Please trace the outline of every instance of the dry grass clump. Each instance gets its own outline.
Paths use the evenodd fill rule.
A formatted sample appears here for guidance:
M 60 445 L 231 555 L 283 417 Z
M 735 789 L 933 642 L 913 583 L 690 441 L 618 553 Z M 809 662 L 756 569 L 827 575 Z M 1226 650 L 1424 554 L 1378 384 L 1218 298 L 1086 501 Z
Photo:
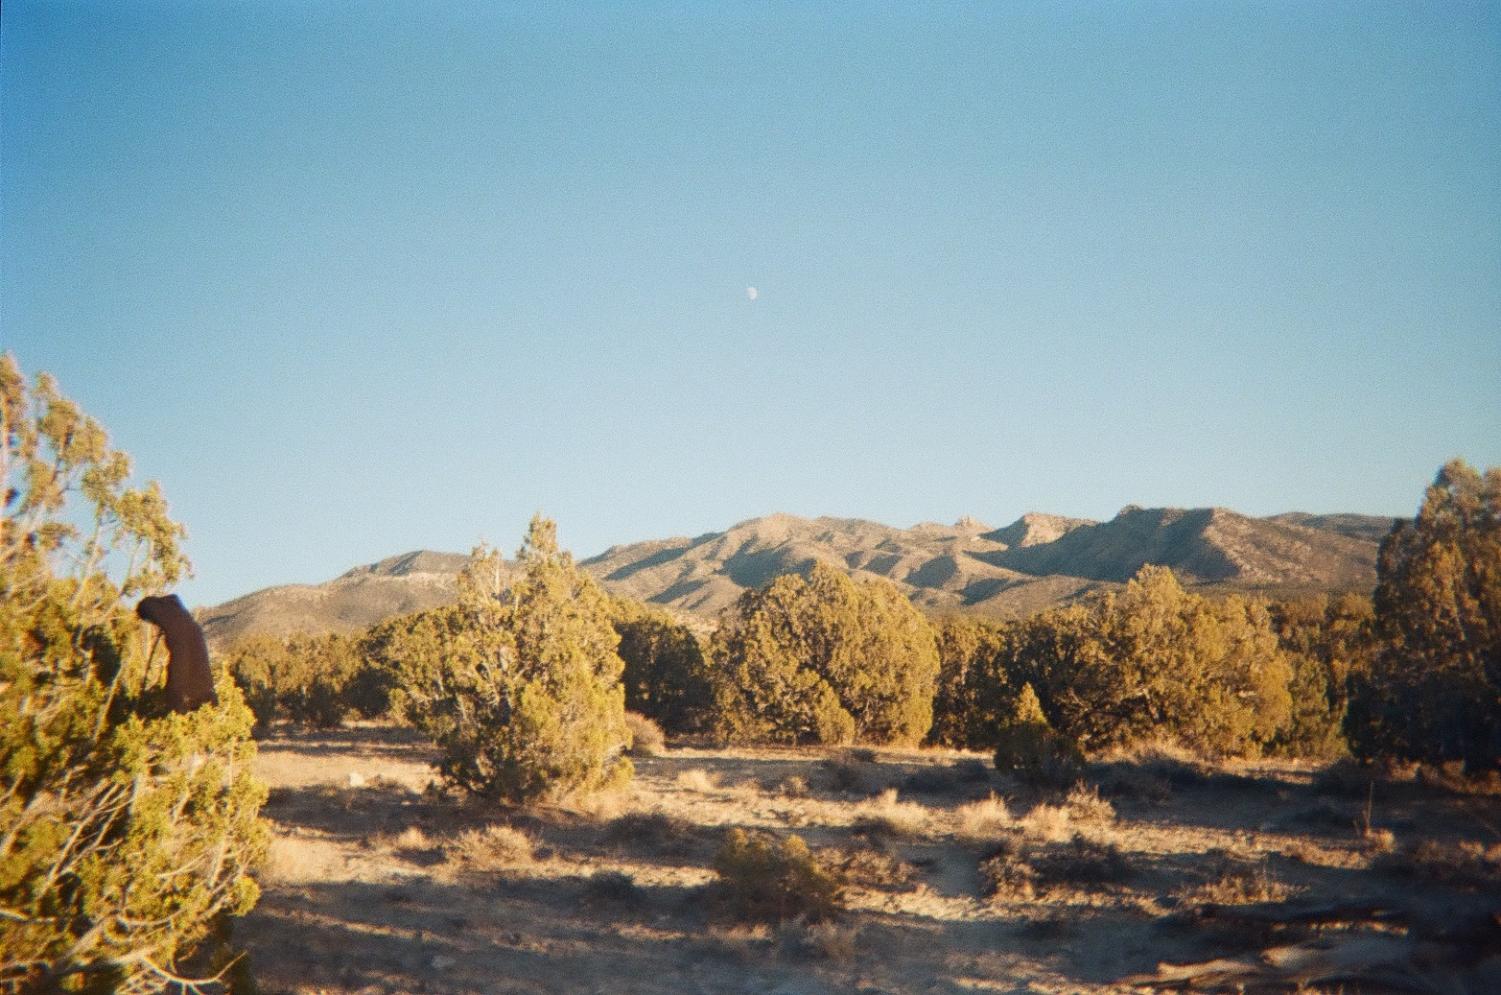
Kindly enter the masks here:
M 1487 844 L 1469 840 L 1446 842 L 1434 840 L 1421 840 L 1376 858 L 1373 866 L 1390 874 L 1409 876 L 1459 887 L 1483 889 L 1494 889 L 1501 885 L 1501 843 Z
M 1416 775 L 1419 782 L 1453 794 L 1478 797 L 1501 797 L 1501 771 L 1490 770 L 1480 774 L 1467 774 L 1462 761 L 1451 761 L 1440 765 L 1424 765 L 1418 768 Z
M 1070 838 L 1073 834 L 1071 814 L 1067 807 L 1048 804 L 1037 804 L 1019 822 L 1019 826 L 1029 838 L 1049 842 L 1061 842 Z
M 807 798 L 810 794 L 810 789 L 806 778 L 800 775 L 788 775 L 779 782 L 776 789 L 777 793 L 783 797 L 797 799 Z
M 901 891 L 909 887 L 916 876 L 916 868 L 882 848 L 869 846 L 852 846 L 842 850 L 834 863 L 848 884 L 872 890 L 887 891 Z
M 410 826 L 398 833 L 380 835 L 370 840 L 369 845 L 377 849 L 390 852 L 405 860 L 420 864 L 435 863 L 443 857 L 443 847 L 439 842 L 433 839 L 419 826 Z
M 795 919 L 814 922 L 830 919 L 842 910 L 845 882 L 839 869 L 813 853 L 802 839 L 795 834 L 781 839 L 769 832 L 735 829 L 730 831 L 712 864 L 720 879 L 715 889 L 718 906 L 734 920 L 754 922 L 780 922 Z
M 1114 844 L 1089 839 L 1077 834 L 1068 843 L 1058 847 L 1052 847 L 1033 861 L 1040 877 L 1047 885 L 1096 886 L 1115 884 L 1127 880 L 1134 871 L 1122 850 Z
M 527 833 L 508 825 L 495 824 L 462 832 L 445 848 L 448 858 L 465 870 L 479 872 L 490 872 L 528 866 L 535 860 L 535 842 Z
M 1038 886 L 1038 873 L 1028 859 L 1021 839 L 1007 838 L 982 860 L 979 867 L 982 884 L 982 891 L 986 897 L 996 900 L 1008 900 L 1029 901 L 1036 897 Z
M 662 730 L 653 720 L 637 712 L 627 711 L 625 715 L 627 729 L 631 738 L 629 751 L 632 755 L 647 757 L 658 756 L 666 751 L 666 737 Z
M 992 792 L 988 797 L 962 805 L 955 809 L 955 814 L 958 824 L 958 833 L 961 837 L 969 839 L 991 839 L 998 831 L 1013 826 L 1013 819 L 1004 799 Z
M 980 868 L 983 890 L 988 898 L 1004 900 L 1031 900 L 1041 892 L 1064 887 L 1096 888 L 1121 883 L 1133 875 L 1133 869 L 1124 853 L 1116 845 L 1090 840 L 1076 833 L 1067 843 L 1036 847 L 1017 837 L 1008 838 L 981 861 Z
M 584 882 L 582 899 L 587 905 L 595 906 L 607 904 L 618 905 L 638 905 L 644 900 L 645 894 L 628 874 L 616 871 L 597 872 Z
M 1079 825 L 1107 825 L 1115 822 L 1116 810 L 1111 803 L 1100 796 L 1098 788 L 1078 782 L 1070 791 L 1065 800 L 1064 806 L 1072 822 Z
M 684 790 L 705 793 L 716 791 L 719 786 L 719 776 L 701 768 L 690 768 L 679 773 L 675 780 L 676 786 Z
M 617 852 L 625 850 L 667 857 L 686 857 L 702 841 L 702 832 L 699 827 L 683 819 L 659 811 L 628 813 L 616 818 L 607 825 L 601 836 L 601 844 Z
M 1273 878 L 1267 860 L 1251 861 L 1237 858 L 1229 854 L 1220 853 L 1213 878 L 1181 892 L 1180 896 L 1184 901 L 1201 904 L 1242 905 L 1284 901 L 1293 894 L 1294 888 Z
M 882 834 L 905 838 L 915 838 L 926 834 L 930 819 L 930 812 L 922 805 L 898 800 L 898 789 L 892 788 L 856 804 L 853 830 L 858 833 L 871 834 Z
M 857 950 L 859 933 L 858 928 L 827 920 L 815 922 L 796 921 L 784 924 L 778 931 L 777 940 L 778 949 L 782 956 L 799 960 L 822 961 L 843 964 L 853 961 Z
M 863 793 L 868 791 L 872 778 L 870 773 L 861 763 L 847 759 L 830 758 L 820 762 L 818 768 L 819 780 L 826 790 L 842 793 Z

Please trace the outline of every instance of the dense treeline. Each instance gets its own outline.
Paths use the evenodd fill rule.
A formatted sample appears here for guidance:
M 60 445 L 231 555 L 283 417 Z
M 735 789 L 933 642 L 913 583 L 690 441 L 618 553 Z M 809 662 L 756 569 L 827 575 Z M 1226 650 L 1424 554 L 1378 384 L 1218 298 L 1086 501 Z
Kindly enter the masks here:
M 699 735 L 718 742 L 932 744 L 995 751 L 1002 766 L 1067 766 L 1075 756 L 1152 741 L 1170 742 L 1208 756 L 1247 755 L 1399 757 L 1493 767 L 1501 753 L 1501 543 L 1497 525 L 1501 472 L 1479 473 L 1458 461 L 1443 468 L 1413 523 L 1399 523 L 1382 546 L 1375 597 L 1349 593 L 1280 600 L 1206 595 L 1184 588 L 1168 568 L 1148 565 L 1118 592 L 1009 623 L 962 617 L 928 620 L 886 580 L 857 580 L 822 564 L 745 594 L 710 633 L 699 632 L 658 608 L 600 594 L 574 600 L 571 612 L 593 611 L 595 632 L 609 631 L 613 644 L 589 652 L 619 660 L 596 673 L 631 708 L 675 735 Z M 329 723 L 349 714 L 395 714 L 416 722 L 420 686 L 441 687 L 445 654 L 467 651 L 484 626 L 462 605 L 381 623 L 361 638 L 244 643 L 230 654 L 258 717 Z M 513 596 L 497 589 L 496 604 Z

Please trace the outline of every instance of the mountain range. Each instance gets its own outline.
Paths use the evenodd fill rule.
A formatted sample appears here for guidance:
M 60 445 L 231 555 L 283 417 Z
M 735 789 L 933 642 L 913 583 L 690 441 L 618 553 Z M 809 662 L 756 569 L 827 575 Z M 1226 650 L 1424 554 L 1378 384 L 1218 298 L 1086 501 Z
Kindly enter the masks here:
M 609 591 L 655 604 L 705 625 L 743 593 L 787 573 L 806 572 L 815 563 L 827 563 L 857 577 L 881 577 L 896 583 L 917 605 L 933 614 L 968 613 L 1014 618 L 1124 584 L 1145 563 L 1169 565 L 1184 583 L 1210 591 L 1251 591 L 1274 595 L 1369 589 L 1374 585 L 1376 552 L 1393 519 L 1351 514 L 1317 515 L 1291 513 L 1256 519 L 1222 508 L 1186 509 L 1127 507 L 1106 523 L 1033 513 L 999 529 L 967 517 L 951 525 L 923 523 L 904 529 L 858 519 L 772 515 L 743 521 L 721 532 L 622 544 L 581 562 Z M 270 587 L 198 612 L 210 641 L 220 645 L 248 633 L 356 632 L 390 615 L 426 609 L 455 597 L 455 576 L 467 559 L 464 554 L 414 551 L 355 568 L 326 583 Z

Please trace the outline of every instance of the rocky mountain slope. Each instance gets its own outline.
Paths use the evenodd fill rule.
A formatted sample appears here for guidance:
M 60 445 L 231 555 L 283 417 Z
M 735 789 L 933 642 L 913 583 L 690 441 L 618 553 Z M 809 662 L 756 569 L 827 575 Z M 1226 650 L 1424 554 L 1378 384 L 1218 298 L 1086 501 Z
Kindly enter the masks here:
M 857 576 L 883 577 L 899 585 L 918 606 L 935 613 L 960 612 L 1016 617 L 1122 584 L 1147 562 L 1171 566 L 1184 582 L 1218 590 L 1255 590 L 1279 593 L 1325 590 L 1367 590 L 1374 585 L 1375 551 L 1391 520 L 1367 516 L 1287 514 L 1255 519 L 1224 509 L 1144 509 L 1131 506 L 1106 523 L 1031 513 L 998 530 L 968 517 L 952 525 L 924 523 L 905 529 L 857 519 L 772 515 L 741 522 L 724 531 L 617 546 L 582 562 L 610 591 L 709 620 L 746 590 L 822 562 Z M 271 587 L 199 613 L 211 640 L 221 643 L 248 632 L 357 631 L 384 617 L 444 603 L 454 596 L 454 577 L 466 558 L 462 555 L 417 551 L 354 569 L 326 584 Z

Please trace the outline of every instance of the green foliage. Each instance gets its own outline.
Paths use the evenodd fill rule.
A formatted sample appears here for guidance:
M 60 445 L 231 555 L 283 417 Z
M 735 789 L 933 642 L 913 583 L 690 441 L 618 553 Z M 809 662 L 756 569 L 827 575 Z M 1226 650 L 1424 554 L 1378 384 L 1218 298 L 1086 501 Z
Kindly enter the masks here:
M 612 622 L 620 640 L 617 652 L 624 664 L 623 678 L 626 708 L 649 717 L 671 733 L 689 733 L 701 730 L 711 723 L 714 699 L 702 642 L 692 630 L 660 610 L 635 601 L 617 597 L 610 599 Z
M 1344 731 L 1351 679 L 1368 673 L 1374 648 L 1371 599 L 1353 594 L 1323 596 L 1276 604 L 1269 609 L 1280 645 L 1294 670 L 1290 686 L 1292 709 L 1288 722 L 1271 745 L 1275 752 L 1290 756 L 1331 759 L 1347 753 Z
M 130 489 L 128 457 L 110 448 L 104 429 L 61 396 L 44 374 L 30 393 L 12 357 L 0 355 L 0 468 L 4 489 L 0 541 L 0 754 L 0 980 L 39 990 L 125 989 L 144 992 L 165 990 L 179 962 L 205 941 L 223 916 L 248 911 L 258 894 L 248 873 L 264 853 L 268 835 L 258 816 L 266 791 L 249 773 L 255 749 L 249 738 L 251 715 L 230 680 L 219 678 L 219 703 L 187 714 L 168 713 L 162 688 L 164 661 L 124 601 L 172 585 L 188 568 L 178 544 L 184 530 L 170 519 L 157 486 Z
M 948 617 L 937 625 L 940 670 L 934 702 L 934 721 L 926 741 L 935 745 L 976 749 L 993 748 L 995 731 L 1009 713 L 1016 696 L 1007 669 L 1008 626 L 1003 623 L 962 617 Z
M 773 923 L 800 918 L 810 922 L 829 919 L 843 909 L 844 877 L 836 868 L 820 860 L 796 834 L 781 839 L 768 832 L 731 829 L 712 865 L 719 876 L 719 893 L 722 904 L 734 918 L 744 921 Z
M 362 697 L 355 692 L 368 691 L 371 683 L 356 681 L 364 668 L 354 639 L 336 634 L 297 634 L 284 638 L 261 635 L 248 636 L 236 642 L 225 652 L 226 666 L 244 692 L 258 724 L 264 726 L 281 718 L 325 728 L 337 727 L 356 706 L 356 701 L 365 706 L 359 711 L 371 717 L 383 710 L 380 697 Z
M 1091 750 L 1165 737 L 1204 754 L 1257 753 L 1273 741 L 1290 717 L 1292 668 L 1280 648 L 1265 605 L 1237 597 L 1213 600 L 1184 591 L 1167 567 L 1145 566 L 1120 594 L 1110 594 L 1091 608 L 1075 606 L 1038 615 L 1017 627 L 1013 637 L 1010 670 L 1016 681 L 1031 681 L 1059 730 Z
M 1009 715 L 997 727 L 994 734 L 995 745 L 994 762 L 998 770 L 1016 774 L 1028 783 L 1064 788 L 1075 781 L 1083 770 L 1083 755 L 1076 744 L 1053 729 L 1048 722 L 1032 685 L 1027 683 L 1016 698 Z
M 877 743 L 916 744 L 932 723 L 932 700 L 940 663 L 934 634 L 927 622 L 894 585 L 884 581 L 855 582 L 836 569 L 816 564 L 806 580 L 798 575 L 782 576 L 763 589 L 747 592 L 722 620 L 710 650 L 715 664 L 712 671 L 722 730 L 731 740 L 842 744 L 858 740 Z
M 1378 581 L 1374 596 L 1375 622 L 1382 644 L 1369 673 L 1356 682 L 1347 728 L 1353 749 L 1362 756 L 1384 755 L 1436 761 L 1461 760 L 1473 771 L 1501 766 L 1501 468 L 1489 468 L 1483 475 L 1458 459 L 1441 468 L 1413 523 L 1397 523 L 1382 544 L 1377 563 Z
M 594 580 L 557 548 L 554 523 L 537 516 L 518 555 L 521 570 L 508 587 L 501 586 L 498 555 L 484 548 L 476 550 L 461 577 L 458 604 L 413 616 L 371 634 L 366 645 L 392 663 L 400 682 L 399 709 L 441 747 L 440 772 L 446 781 L 479 796 L 524 802 L 609 787 L 631 777 L 631 762 L 620 754 L 631 738 L 625 724 L 621 662 L 605 596 Z

